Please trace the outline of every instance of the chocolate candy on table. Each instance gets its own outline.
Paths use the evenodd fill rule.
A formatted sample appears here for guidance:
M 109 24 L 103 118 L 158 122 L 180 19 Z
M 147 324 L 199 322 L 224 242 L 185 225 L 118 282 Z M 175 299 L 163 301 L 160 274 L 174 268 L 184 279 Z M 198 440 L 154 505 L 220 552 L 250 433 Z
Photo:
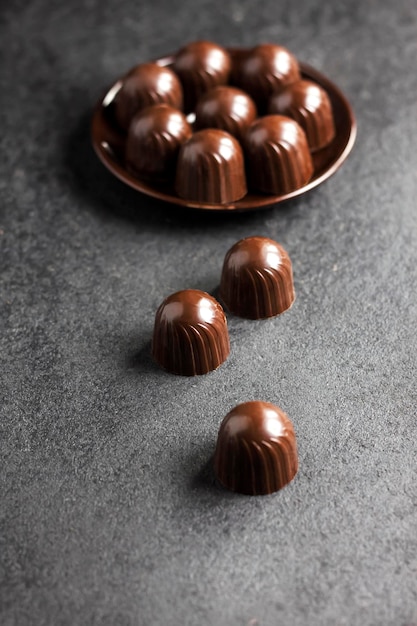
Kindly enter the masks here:
M 331 103 L 326 91 L 317 84 L 307 80 L 301 80 L 287 87 L 281 92 L 272 95 L 269 104 L 269 113 L 288 116 L 296 120 L 305 131 L 310 150 L 315 151 L 329 144 L 335 136 L 335 128 Z
M 214 43 L 207 41 L 197 41 L 190 43 L 183 47 L 176 53 L 172 67 L 181 80 L 184 92 L 184 108 L 187 113 L 194 110 L 197 102 L 203 94 L 216 86 L 227 84 L 231 68 L 231 58 L 228 52 L 220 46 Z
M 225 256 L 221 277 L 219 294 L 221 300 L 230 312 L 238 316 L 250 319 L 261 319 L 275 316 L 290 308 L 295 299 L 292 270 L 292 264 L 288 253 L 276 242 L 268 238 L 257 236 L 241 239 L 232 246 Z
M 189 376 L 204 374 L 219 367 L 226 359 L 230 352 L 229 336 L 225 314 L 220 304 L 210 294 L 197 290 L 187 289 L 173 294 L 166 298 L 156 312 L 152 345 L 152 355 L 155 361 L 163 368 L 171 373 Z
M 225 204 L 233 202 L 243 197 L 247 192 L 243 151 L 238 141 L 231 135 L 224 131 L 216 129 L 204 129 L 194 133 L 192 137 L 182 145 L 178 156 L 176 182 L 175 186 L 177 194 L 184 199 L 204 203 L 214 203 Z
M 113 105 L 115 119 L 122 129 L 127 130 L 134 115 L 143 108 L 156 104 L 165 103 L 177 109 L 182 109 L 183 103 L 183 95 L 181 83 L 176 75 L 170 68 L 161 66 L 155 63 L 144 63 L 133 68 L 123 79 L 121 88 L 115 96 Z
M 272 493 L 284 487 L 295 477 L 298 469 L 298 459 L 296 439 L 292 423 L 286 414 L 278 407 L 267 402 L 253 401 L 238 405 L 227 414 L 220 426 L 214 458 L 214 468 L 217 479 L 226 488 L 239 493 L 250 495 L 263 495 Z
M 197 129 L 208 128 L 218 128 L 228 132 L 240 140 L 246 130 L 256 117 L 257 113 L 255 104 L 248 94 L 239 89 L 228 86 L 218 86 L 201 97 L 197 104 L 195 112 L 196 116 L 194 126 Z
M 268 101 L 272 94 L 280 91 L 288 85 L 301 79 L 298 61 L 295 56 L 282 46 L 271 44 L 260 44 L 249 51 L 244 57 L 237 60 L 232 73 L 232 82 L 250 95 L 254 100 L 261 115 L 266 112 Z
M 289 193 L 305 185 L 311 178 L 314 168 L 305 133 L 299 124 L 293 119 L 278 115 L 269 115 L 256 119 L 249 128 L 243 141 L 247 166 L 249 188 L 253 191 L 257 191 L 268 194 L 284 194 Z
M 129 170 L 142 176 L 163 179 L 169 178 L 175 175 L 177 157 L 180 147 L 192 134 L 192 129 L 185 116 L 182 112 L 166 104 L 160 104 L 144 109 L 135 115 L 129 127 L 126 145 L 126 163 Z

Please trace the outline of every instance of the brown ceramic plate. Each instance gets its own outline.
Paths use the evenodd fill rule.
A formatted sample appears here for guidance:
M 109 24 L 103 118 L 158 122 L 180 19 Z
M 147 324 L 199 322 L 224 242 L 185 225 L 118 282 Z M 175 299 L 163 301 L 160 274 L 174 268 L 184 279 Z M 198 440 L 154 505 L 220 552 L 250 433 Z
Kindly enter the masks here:
M 249 193 L 240 200 L 227 205 L 203 203 L 184 200 L 177 196 L 172 186 L 150 183 L 137 178 L 126 169 L 124 162 L 124 149 L 126 136 L 119 130 L 112 117 L 112 102 L 121 85 L 121 80 L 117 81 L 97 104 L 93 114 L 92 127 L 92 143 L 97 155 L 106 167 L 117 177 L 125 183 L 140 192 L 167 202 L 195 209 L 215 211 L 247 211 L 269 206 L 303 194 L 319 185 L 337 171 L 352 150 L 356 136 L 356 122 L 351 106 L 343 94 L 334 83 L 313 68 L 300 62 L 302 77 L 315 82 L 326 90 L 332 103 L 336 129 L 335 138 L 329 145 L 313 154 L 314 172 L 312 179 L 304 186 L 287 194 L 274 196 Z M 157 59 L 157 63 L 163 66 L 172 64 L 173 56 Z M 235 56 L 246 54 L 244 49 L 231 49 L 230 53 Z

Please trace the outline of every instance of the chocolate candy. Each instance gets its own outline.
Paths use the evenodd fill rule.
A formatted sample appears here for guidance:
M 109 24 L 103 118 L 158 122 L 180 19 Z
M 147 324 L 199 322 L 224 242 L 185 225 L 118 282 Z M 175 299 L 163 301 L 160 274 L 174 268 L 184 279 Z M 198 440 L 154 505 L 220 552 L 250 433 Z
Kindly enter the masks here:
M 209 128 L 216 128 L 223 129 L 239 139 L 241 138 L 248 127 L 254 120 L 257 114 L 255 105 L 253 101 L 246 93 L 239 89 L 227 86 L 219 86 L 206 94 L 200 99 L 197 105 L 195 113 L 196 116 L 194 125 L 196 129 Z
M 269 104 L 269 113 L 274 114 L 280 114 L 291 117 L 298 122 L 305 132 L 311 152 L 317 150 L 325 146 L 331 142 L 335 135 L 335 130 L 331 102 L 325 90 L 317 84 L 306 80 L 301 80 L 284 89 L 282 92 L 272 95 Z
M 173 69 L 180 78 L 184 92 L 185 112 L 193 111 L 197 102 L 201 95 L 216 86 L 226 84 L 228 80 L 231 68 L 231 59 L 227 51 L 223 48 L 214 43 L 206 41 L 197 41 L 188 44 L 179 50 L 175 56 L 173 65 Z
M 219 367 L 226 359 L 230 352 L 230 346 L 226 318 L 220 304 L 210 294 L 197 290 L 187 289 L 173 294 L 166 298 L 156 312 L 152 345 L 152 356 L 161 367 L 172 373 L 189 376 L 204 374 Z
M 238 405 L 227 414 L 220 427 L 214 459 L 214 468 L 217 479 L 226 488 L 236 492 L 251 495 L 263 495 L 272 493 L 282 488 L 294 478 L 298 469 L 298 459 L 296 441 L 293 425 L 288 417 L 278 406 L 265 402 L 253 401 Z
M 250 126 L 245 136 L 244 145 L 247 166 L 249 187 L 254 191 L 258 191 L 268 194 L 284 194 L 289 193 L 301 187 L 307 183 L 313 174 L 313 163 L 304 131 L 295 121 L 287 117 L 278 115 L 269 115 L 258 119 Z
M 205 203 L 227 204 L 242 198 L 247 192 L 243 153 L 240 145 L 234 137 L 225 131 L 214 129 L 204 129 L 193 134 L 191 138 L 181 146 L 177 164 L 177 171 L 175 188 L 179 196 L 185 199 Z
M 136 114 L 129 127 L 126 145 L 126 161 L 128 169 L 143 176 L 154 177 L 163 179 L 175 175 L 176 161 L 181 144 L 192 135 L 192 130 L 183 113 L 165 104 L 160 104 L 145 109 Z
M 170 68 L 161 66 L 155 63 L 144 63 L 133 68 L 124 79 L 121 87 L 116 95 L 113 103 L 115 119 L 122 129 L 127 130 L 134 115 L 143 108 L 160 103 L 166 103 L 177 109 L 181 109 L 183 105 L 183 93 L 179 79 Z
M 249 319 L 260 319 L 275 316 L 287 310 L 295 300 L 291 261 L 287 253 L 279 244 L 272 240 L 264 237 L 255 236 L 238 241 L 226 254 L 222 271 L 220 287 L 220 297 L 225 306 L 234 314 Z
M 284 47 L 271 44 L 262 44 L 255 47 L 239 60 L 233 69 L 233 83 L 248 93 L 254 100 L 258 107 L 260 114 L 265 112 L 270 97 L 273 93 L 278 92 L 290 84 L 300 80 L 300 73 L 297 59 Z

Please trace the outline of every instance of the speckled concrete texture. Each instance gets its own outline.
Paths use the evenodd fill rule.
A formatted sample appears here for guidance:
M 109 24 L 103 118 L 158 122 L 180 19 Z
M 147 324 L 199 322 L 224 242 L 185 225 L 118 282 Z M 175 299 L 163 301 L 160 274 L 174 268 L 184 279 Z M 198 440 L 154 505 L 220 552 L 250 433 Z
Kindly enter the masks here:
M 417 336 L 417 115 L 417 16 L 415 0 L 277 2 L 271 1 L 134 2 L 130 0 L 16 1 L 2 4 L 0 16 L 0 154 L 1 417 L 0 422 L 0 622 L 2 626 L 325 626 L 409 626 L 417 623 Z M 97 160 L 89 144 L 91 109 L 106 87 L 133 64 L 176 50 L 183 42 L 203 38 L 235 46 L 277 41 L 334 80 L 350 99 L 358 119 L 358 143 L 338 174 L 306 196 L 271 209 L 247 214 L 211 215 L 183 211 L 137 194 L 112 177 Z M 167 294 L 183 288 L 217 289 L 224 253 L 239 238 L 256 234 L 274 238 L 288 250 L 293 261 L 297 299 L 292 309 L 276 319 L 252 322 L 228 316 L 233 353 L 220 369 L 204 377 L 184 378 L 163 373 L 151 361 L 149 348 L 155 310 Z M 226 492 L 214 483 L 211 460 L 221 419 L 236 403 L 258 398 L 281 405 L 296 426 L 301 466 L 295 481 L 276 495 L 250 498 Z

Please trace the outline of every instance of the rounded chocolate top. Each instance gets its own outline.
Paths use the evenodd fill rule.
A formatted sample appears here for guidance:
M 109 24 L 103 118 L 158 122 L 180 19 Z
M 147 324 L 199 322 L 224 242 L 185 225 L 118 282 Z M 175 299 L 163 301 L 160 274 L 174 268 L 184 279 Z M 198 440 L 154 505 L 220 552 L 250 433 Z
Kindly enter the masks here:
M 249 125 L 253 122 L 257 114 L 256 107 L 253 101 L 246 93 L 239 89 L 227 86 L 219 86 L 201 97 L 197 105 L 195 113 L 196 117 L 194 125 L 196 129 L 209 128 L 217 128 L 225 130 L 240 139 Z
M 253 48 L 240 62 L 233 72 L 233 82 L 249 94 L 254 100 L 258 107 L 261 114 L 266 110 L 267 104 L 272 93 L 282 90 L 286 86 L 300 79 L 300 73 L 297 59 L 284 47 L 271 44 L 262 44 Z
M 304 130 L 309 144 L 310 150 L 318 150 L 331 142 L 335 134 L 335 129 L 331 103 L 327 93 L 320 85 L 306 80 L 301 80 L 284 89 L 283 91 L 272 95 L 269 104 L 269 113 L 274 114 L 281 114 L 292 118 L 297 121 Z
M 183 93 L 179 79 L 170 68 L 161 66 L 155 63 L 144 63 L 133 68 L 124 79 L 121 87 L 114 100 L 114 115 L 121 128 L 127 130 L 134 115 L 143 108 L 160 103 L 166 103 L 177 109 L 181 109 L 183 105 Z
M 190 376 L 206 373 L 217 368 L 228 357 L 230 350 L 229 338 L 226 319 L 221 305 L 209 294 L 198 290 L 187 289 L 173 294 L 166 298 L 156 312 L 152 346 L 152 355 L 156 362 L 167 371 L 177 374 Z
M 141 175 L 154 177 L 167 178 L 175 174 L 176 161 L 181 144 L 192 135 L 192 130 L 183 113 L 166 104 L 160 104 L 144 109 L 135 115 L 129 127 L 126 145 L 126 160 L 128 168 Z
M 255 236 L 243 239 L 234 244 L 226 254 L 222 271 L 220 287 L 220 298 L 228 309 L 236 315 L 250 319 L 260 319 L 275 316 L 285 311 L 293 304 L 295 297 L 293 282 L 292 265 L 289 255 L 278 243 L 268 238 Z
M 177 166 L 176 189 L 179 196 L 190 200 L 208 203 L 219 203 L 226 204 L 242 198 L 247 193 L 243 152 L 239 142 L 231 135 L 224 131 L 216 129 L 205 129 L 196 132 L 180 149 Z
M 279 115 L 269 115 L 257 119 L 249 128 L 244 139 L 245 154 L 247 159 L 250 187 L 255 190 L 270 194 L 285 194 L 300 188 L 308 182 L 313 173 L 313 164 L 305 133 L 299 124 L 293 119 Z
M 296 475 L 298 468 L 298 459 L 296 441 L 293 425 L 288 417 L 279 407 L 267 402 L 253 401 L 238 405 L 227 414 L 220 426 L 214 458 L 214 467 L 217 478 L 224 487 L 237 492 L 250 495 L 261 495 L 273 493 L 288 484 Z
M 197 41 L 188 44 L 179 50 L 175 56 L 173 68 L 180 78 L 184 89 L 185 109 L 188 112 L 194 110 L 197 102 L 201 95 L 216 86 L 226 84 L 228 80 L 231 68 L 231 59 L 229 53 L 222 47 L 214 43 L 207 41 Z

